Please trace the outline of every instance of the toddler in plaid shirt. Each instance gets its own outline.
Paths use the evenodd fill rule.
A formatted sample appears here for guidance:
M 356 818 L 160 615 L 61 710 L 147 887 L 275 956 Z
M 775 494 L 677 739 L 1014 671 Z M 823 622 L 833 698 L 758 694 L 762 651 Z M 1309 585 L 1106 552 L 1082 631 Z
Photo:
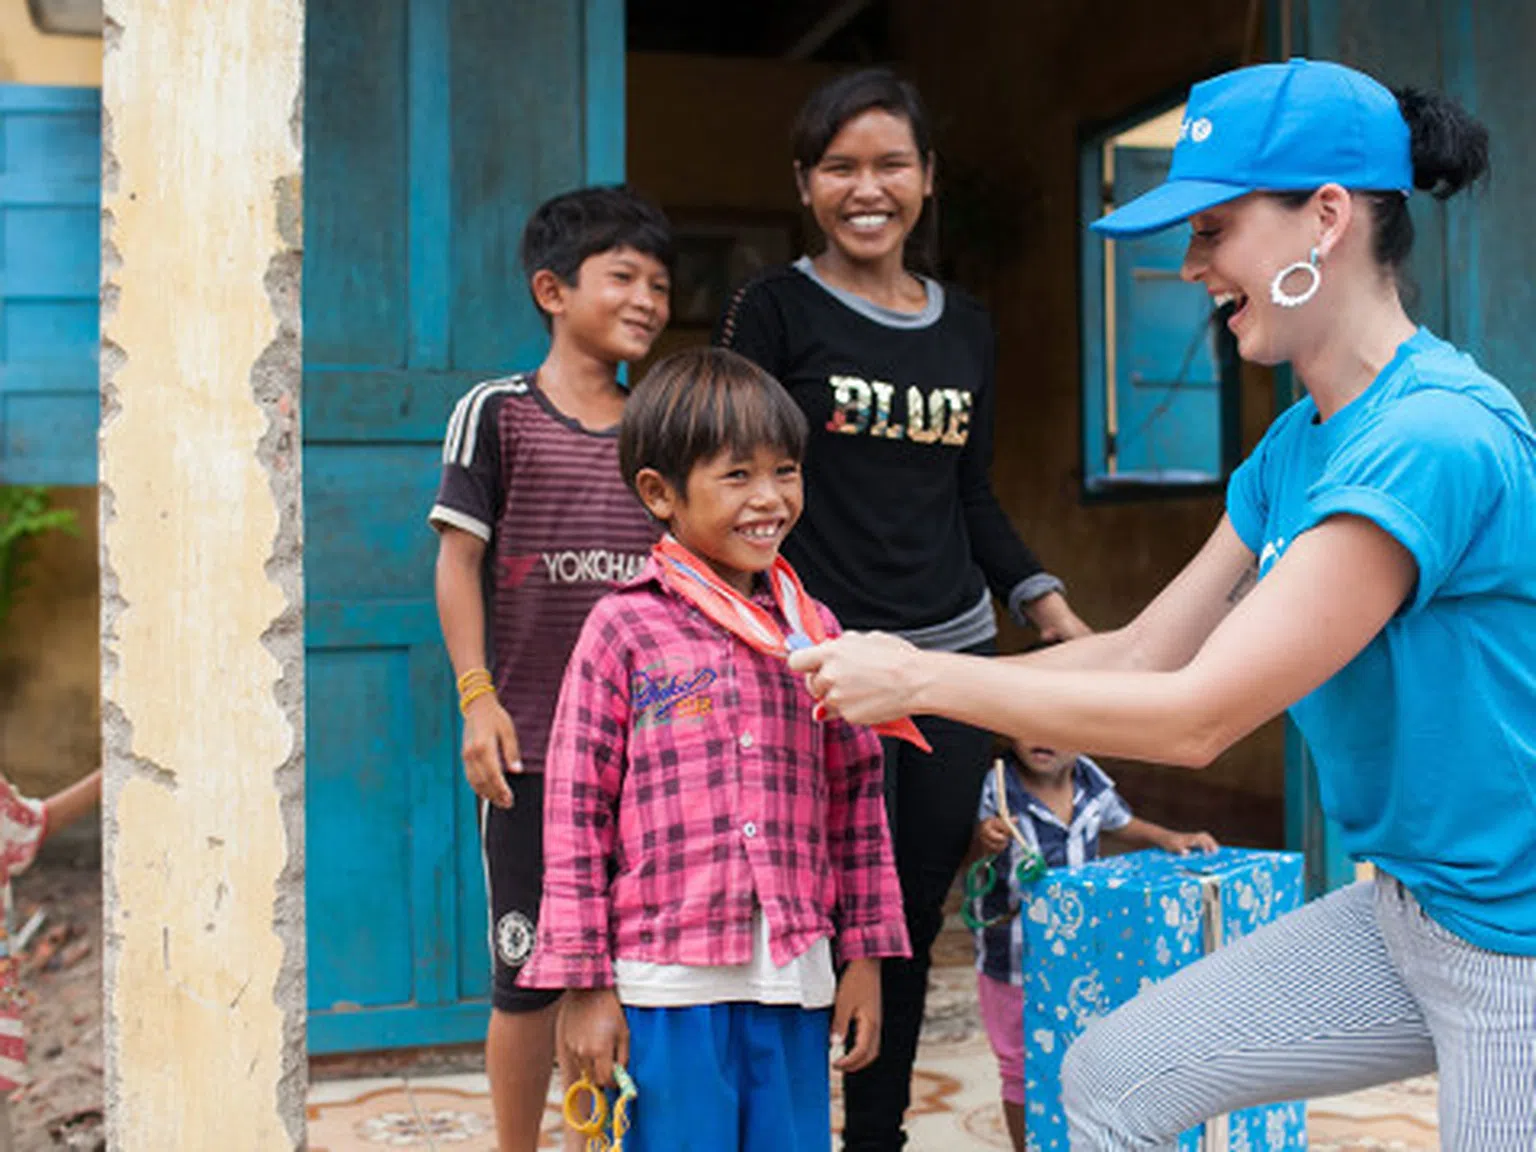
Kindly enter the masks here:
M 836 1066 L 849 1071 L 869 1064 L 879 1050 L 879 957 L 907 955 L 909 948 L 883 804 L 881 750 L 875 733 L 839 720 L 821 721 L 801 679 L 789 671 L 781 654 L 817 631 L 837 632 L 831 613 L 807 597 L 777 550 L 801 512 L 806 419 L 777 382 L 743 357 L 720 349 L 695 348 L 660 361 L 632 393 L 620 427 L 619 455 L 623 476 L 669 533 L 638 577 L 597 603 L 567 665 L 546 762 L 544 913 L 522 984 L 568 989 L 564 1041 L 567 1055 L 599 1084 L 611 1083 L 613 1064 L 625 1064 L 639 1090 L 625 1147 L 637 1152 L 826 1151 L 830 1129 L 828 1042 L 847 1045 Z

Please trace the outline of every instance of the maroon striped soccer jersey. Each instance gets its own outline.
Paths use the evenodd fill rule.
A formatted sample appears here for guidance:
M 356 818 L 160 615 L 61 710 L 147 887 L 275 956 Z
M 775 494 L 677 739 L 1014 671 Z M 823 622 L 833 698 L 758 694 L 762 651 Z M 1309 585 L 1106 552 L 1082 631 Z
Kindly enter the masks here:
M 483 580 L 486 604 L 487 656 L 501 702 L 515 724 L 525 771 L 542 771 L 551 722 L 565 667 L 587 614 L 599 598 L 640 571 L 661 530 L 620 477 L 617 454 L 617 427 L 591 432 L 557 410 L 528 374 L 479 383 L 457 403 L 445 435 L 441 486 L 429 518 L 434 527 L 465 530 L 488 542 Z

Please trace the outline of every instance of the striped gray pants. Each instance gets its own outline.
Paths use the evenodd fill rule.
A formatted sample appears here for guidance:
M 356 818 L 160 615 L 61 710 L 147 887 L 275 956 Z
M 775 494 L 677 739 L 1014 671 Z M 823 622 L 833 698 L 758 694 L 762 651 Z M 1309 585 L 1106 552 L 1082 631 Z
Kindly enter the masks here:
M 1062 1087 L 1074 1152 L 1162 1151 L 1175 1149 L 1177 1134 L 1207 1118 L 1256 1104 L 1337 1094 L 1439 1070 L 1440 1139 L 1446 1152 L 1533 1152 L 1536 1148 L 1536 958 L 1493 953 L 1475 947 L 1433 922 L 1397 880 L 1379 875 L 1313 902 L 1152 987 L 1088 1029 L 1067 1052 Z

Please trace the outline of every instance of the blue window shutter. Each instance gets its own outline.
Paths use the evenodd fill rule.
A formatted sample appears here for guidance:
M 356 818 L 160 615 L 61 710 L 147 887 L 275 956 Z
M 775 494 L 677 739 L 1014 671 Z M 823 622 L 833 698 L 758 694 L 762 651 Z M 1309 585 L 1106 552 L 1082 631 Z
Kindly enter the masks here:
M 0 85 L 0 483 L 94 485 L 97 473 L 100 217 L 100 93 L 95 89 Z
M 1175 481 L 1218 480 L 1222 474 L 1222 379 L 1210 299 L 1203 285 L 1182 282 L 1179 273 L 1188 239 L 1187 228 L 1171 228 L 1159 233 L 1115 244 L 1115 393 L 1118 420 L 1114 443 L 1117 474 Z M 1171 151 L 1157 148 L 1117 147 L 1114 153 L 1114 201 L 1121 205 L 1162 182 L 1171 163 Z

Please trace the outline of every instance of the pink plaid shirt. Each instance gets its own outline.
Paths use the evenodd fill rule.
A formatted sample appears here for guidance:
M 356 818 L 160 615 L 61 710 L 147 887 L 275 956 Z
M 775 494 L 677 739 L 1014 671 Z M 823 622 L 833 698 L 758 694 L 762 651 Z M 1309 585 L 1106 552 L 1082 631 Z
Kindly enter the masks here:
M 664 588 L 651 561 L 636 579 L 598 602 L 586 622 L 567 667 L 546 759 L 543 895 L 535 950 L 519 979 L 526 987 L 610 987 L 613 958 L 696 966 L 746 963 L 752 955 L 754 910 L 760 905 L 769 925 L 772 961 L 781 967 L 822 937 L 833 936 L 841 959 L 908 955 L 909 946 L 883 803 L 881 747 L 873 732 L 838 721 L 816 722 L 802 681 L 781 661 L 754 651 Z M 818 605 L 832 635 L 838 629 L 828 610 Z

